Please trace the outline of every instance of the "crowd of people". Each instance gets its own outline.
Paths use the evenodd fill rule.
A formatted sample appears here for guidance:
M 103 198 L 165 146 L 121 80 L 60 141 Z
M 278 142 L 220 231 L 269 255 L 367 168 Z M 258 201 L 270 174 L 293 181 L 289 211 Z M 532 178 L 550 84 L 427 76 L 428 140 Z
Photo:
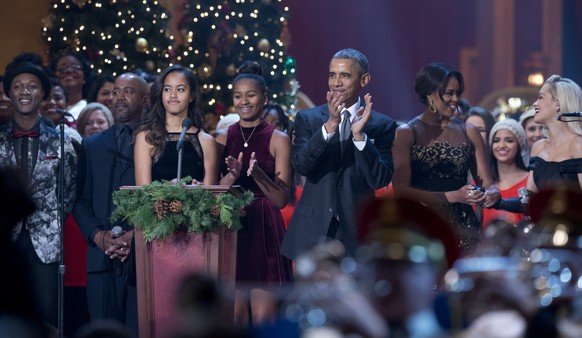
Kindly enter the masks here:
M 254 200 L 241 215 L 242 229 L 237 232 L 236 288 L 233 292 L 233 323 L 226 325 L 217 314 L 225 301 L 216 283 L 199 274 L 183 280 L 179 293 L 182 316 L 174 337 L 307 337 L 326 336 L 397 337 L 495 336 L 499 333 L 483 328 L 511 321 L 519 337 L 575 337 L 576 328 L 581 328 L 582 308 L 579 237 L 582 233 L 582 214 L 576 208 L 582 200 L 582 121 L 563 113 L 582 111 L 582 90 L 574 81 L 552 74 L 540 89 L 536 102 L 518 118 L 498 119 L 482 107 L 472 107 L 461 98 L 466 85 L 460 72 L 443 63 L 430 63 L 421 68 L 412 84 L 423 108 L 416 117 L 400 123 L 373 109 L 373 96 L 364 90 L 372 79 L 367 56 L 351 47 L 336 52 L 329 61 L 327 93 L 323 105 L 300 111 L 291 119 L 280 105 L 269 102 L 268 86 L 258 62 L 249 60 L 241 64 L 231 83 L 233 114 L 225 115 L 214 130 L 205 129 L 199 82 L 190 68 L 175 64 L 163 70 L 150 85 L 137 71 L 95 77 L 87 60 L 80 54 L 61 54 L 46 65 L 38 54 L 24 53 L 15 57 L 0 78 L 0 183 L 2 187 L 0 220 L 10 229 L 3 232 L 7 260 L 17 256 L 25 267 L 15 276 L 28 297 L 19 306 L 8 302 L 3 310 L 13 315 L 13 320 L 0 320 L 0 332 L 20 332 L 25 336 L 49 336 L 55 330 L 63 330 L 67 336 L 89 336 L 91 329 L 131 337 L 139 337 L 134 224 L 109 219 L 116 206 L 111 195 L 121 187 L 180 180 L 176 163 L 182 163 L 183 176 L 192 178 L 191 185 L 238 185 L 254 194 Z M 525 271 L 515 261 L 531 264 L 521 292 L 500 291 L 518 289 Z M 184 133 L 181 150 L 176 146 Z M 549 276 L 562 272 L 557 281 Z

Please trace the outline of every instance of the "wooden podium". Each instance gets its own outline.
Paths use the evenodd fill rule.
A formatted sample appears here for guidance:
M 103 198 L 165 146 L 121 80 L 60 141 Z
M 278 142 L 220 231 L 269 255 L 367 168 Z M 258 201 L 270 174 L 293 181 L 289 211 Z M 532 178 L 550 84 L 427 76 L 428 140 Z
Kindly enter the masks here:
M 212 277 L 219 281 L 221 286 L 234 291 L 236 274 L 236 254 L 237 232 L 229 230 L 225 227 L 219 227 L 215 232 L 191 233 L 177 231 L 171 236 L 162 240 L 155 240 L 146 243 L 142 231 L 135 228 L 135 243 L 137 288 L 139 333 L 140 338 L 162 338 L 167 337 L 175 331 L 179 316 L 176 301 L 176 292 L 183 278 L 192 272 L 198 272 Z M 214 193 L 230 193 L 238 196 L 242 194 L 238 187 L 214 185 L 201 187 Z M 233 323 L 234 308 L 231 302 L 224 315 L 225 323 Z M 133 186 L 125 186 L 120 189 L 135 189 L 140 188 Z M 195 188 L 186 186 L 185 190 Z

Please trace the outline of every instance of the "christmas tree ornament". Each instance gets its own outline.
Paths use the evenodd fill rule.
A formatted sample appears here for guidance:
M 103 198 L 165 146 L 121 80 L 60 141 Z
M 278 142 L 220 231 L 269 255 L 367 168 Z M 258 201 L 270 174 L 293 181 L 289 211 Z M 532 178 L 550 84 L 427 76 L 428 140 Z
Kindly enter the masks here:
M 147 40 L 145 38 L 141 37 L 137 39 L 136 38 L 135 47 L 136 51 L 141 52 L 139 53 L 144 53 L 148 50 L 149 44 Z
M 79 8 L 83 8 L 86 5 L 87 1 L 88 0 L 73 0 L 72 2 L 78 6 Z
M 237 70 L 235 65 L 234 64 L 233 62 L 226 67 L 225 71 L 228 76 L 235 76 Z
M 269 40 L 265 38 L 258 40 L 257 47 L 258 49 L 263 52 L 267 52 L 270 50 L 271 46 Z
M 155 68 L 155 63 L 151 60 L 147 60 L 146 63 L 146 70 L 149 72 L 154 72 Z

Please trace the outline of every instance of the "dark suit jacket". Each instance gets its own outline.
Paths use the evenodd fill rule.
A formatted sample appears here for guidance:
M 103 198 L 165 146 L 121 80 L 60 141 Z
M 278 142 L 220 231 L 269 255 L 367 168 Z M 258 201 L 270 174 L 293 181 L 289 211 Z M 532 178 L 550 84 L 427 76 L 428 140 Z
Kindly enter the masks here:
M 347 141 L 345 153 L 342 157 L 338 131 L 328 143 L 324 140 L 321 129 L 330 116 L 326 105 L 298 112 L 295 121 L 295 138 L 293 148 L 293 166 L 298 173 L 306 177 L 303 193 L 295 209 L 282 245 L 282 254 L 293 259 L 301 252 L 311 247 L 318 240 L 327 234 L 330 223 L 333 217 L 339 216 L 340 224 L 341 240 L 349 251 L 353 252 L 357 246 L 355 217 L 359 203 L 373 197 L 375 189 L 389 185 L 394 169 L 391 150 L 394 138 L 396 126 L 395 121 L 386 116 L 374 111 L 364 130 L 367 136 L 367 142 L 362 152 L 355 147 L 351 138 Z
M 84 139 L 79 156 L 79 198 L 73 211 L 74 217 L 88 243 L 87 256 L 87 272 L 103 271 L 108 269 L 112 266 L 109 257 L 93 242 L 92 237 L 97 230 L 110 230 L 115 224 L 110 223 L 109 218 L 114 208 L 112 200 L 112 193 L 125 185 L 135 185 L 135 181 L 133 161 L 133 145 L 130 154 L 119 154 L 114 126 L 102 132 Z M 130 227 L 126 224 L 120 224 L 125 230 Z

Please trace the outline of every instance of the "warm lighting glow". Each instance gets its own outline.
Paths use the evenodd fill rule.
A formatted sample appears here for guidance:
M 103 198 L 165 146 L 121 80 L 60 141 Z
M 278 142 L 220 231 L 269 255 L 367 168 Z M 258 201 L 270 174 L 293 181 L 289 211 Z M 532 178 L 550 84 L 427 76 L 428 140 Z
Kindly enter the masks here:
M 521 107 L 522 103 L 522 102 L 521 98 L 516 97 L 512 97 L 508 99 L 508 104 L 512 111 L 514 111 Z
M 545 80 L 543 74 L 540 72 L 535 72 L 537 73 L 533 73 L 528 76 L 528 84 L 531 86 L 535 86 L 537 87 L 542 86 Z

